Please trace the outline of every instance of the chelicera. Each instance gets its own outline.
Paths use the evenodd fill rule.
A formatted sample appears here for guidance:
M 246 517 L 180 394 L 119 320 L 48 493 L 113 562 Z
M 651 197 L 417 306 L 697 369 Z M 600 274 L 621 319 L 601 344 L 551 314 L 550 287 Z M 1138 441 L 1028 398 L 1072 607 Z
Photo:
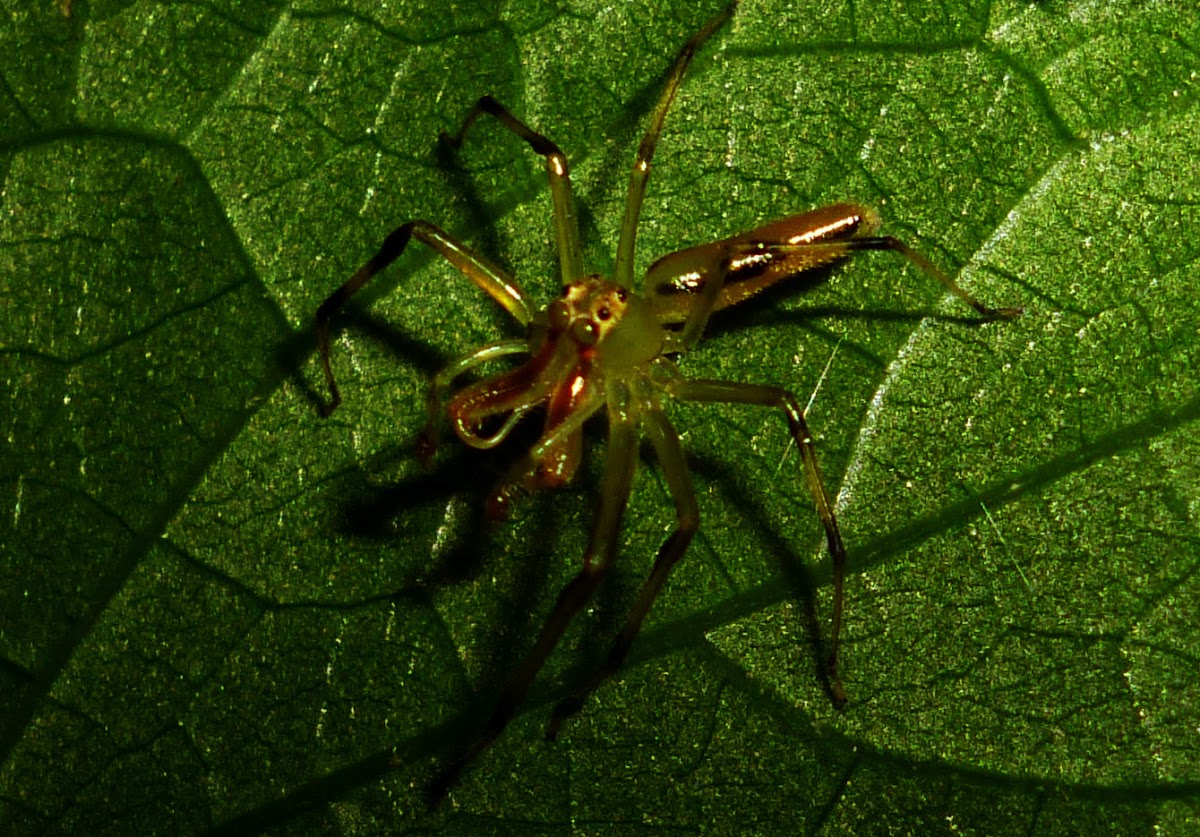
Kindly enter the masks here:
M 584 607 L 614 563 L 623 516 L 632 486 L 642 436 L 652 446 L 674 503 L 677 526 L 662 545 L 603 666 L 552 714 L 548 734 L 551 738 L 593 691 L 619 668 L 668 577 L 698 530 L 700 515 L 681 440 L 663 406 L 672 401 L 716 402 L 766 407 L 780 412 L 800 453 L 802 471 L 826 537 L 833 573 L 833 610 L 825 672 L 830 700 L 841 709 L 848 700 L 838 672 L 846 553 L 803 409 L 791 390 L 773 385 L 689 378 L 676 362 L 700 340 L 710 316 L 797 274 L 831 264 L 861 250 L 892 250 L 906 258 L 985 318 L 1012 318 L 1021 310 L 983 305 L 917 252 L 893 237 L 876 235 L 881 221 L 872 209 L 848 202 L 792 216 L 724 239 L 674 252 L 653 263 L 635 292 L 633 270 L 639 216 L 655 149 L 673 99 L 695 53 L 734 13 L 736 1 L 706 23 L 683 47 L 669 72 L 633 165 L 612 277 L 584 272 L 567 158 L 557 145 L 525 124 L 489 95 L 479 99 L 456 134 L 442 139 L 457 148 L 480 115 L 491 116 L 546 160 L 563 288 L 558 298 L 540 310 L 506 273 L 428 221 L 412 220 L 390 233 L 377 253 L 319 306 L 316 319 L 317 344 L 330 395 L 326 416 L 341 403 L 330 360 L 330 318 L 369 281 L 399 257 L 413 238 L 432 249 L 499 304 L 526 330 L 525 338 L 494 341 L 451 363 L 433 378 L 421 448 L 426 456 L 435 447 L 444 408 L 457 438 L 474 449 L 499 445 L 522 418 L 536 410 L 545 414 L 540 438 L 489 496 L 489 515 L 503 518 L 515 493 L 561 486 L 572 479 L 581 462 L 584 423 L 602 413 L 607 417 L 607 440 L 596 511 L 579 571 L 562 591 L 526 658 L 509 676 L 484 730 L 440 779 L 440 790 L 503 732 L 571 620 Z M 494 360 L 525 356 L 520 364 L 467 385 L 445 398 L 460 376 Z

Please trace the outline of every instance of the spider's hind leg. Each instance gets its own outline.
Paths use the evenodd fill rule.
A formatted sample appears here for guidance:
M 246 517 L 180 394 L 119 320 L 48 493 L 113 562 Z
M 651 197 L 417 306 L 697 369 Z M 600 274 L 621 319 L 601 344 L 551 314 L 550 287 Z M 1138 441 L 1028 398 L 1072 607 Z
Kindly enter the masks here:
M 523 703 L 532 684 L 569 624 L 590 599 L 613 564 L 623 516 L 630 494 L 637 461 L 637 426 L 633 421 L 616 419 L 611 417 L 600 494 L 600 501 L 580 570 L 561 592 L 531 651 L 509 676 L 493 711 L 480 734 L 466 750 L 440 773 L 431 788 L 432 801 L 436 804 L 456 781 L 459 775 L 499 737 Z
M 655 451 L 675 504 L 677 521 L 676 528 L 660 548 L 650 575 L 643 584 L 636 600 L 603 665 L 580 689 L 557 705 L 547 729 L 547 738 L 553 740 L 564 722 L 580 710 L 591 693 L 606 680 L 618 671 L 674 566 L 682 557 L 699 527 L 699 510 L 679 436 L 664 414 L 656 409 L 642 415 L 642 425 Z
M 843 597 L 846 563 L 846 551 L 839 528 L 832 500 L 826 488 L 816 454 L 815 445 L 799 402 L 793 393 L 779 387 L 714 380 L 680 379 L 672 384 L 670 393 L 684 401 L 749 404 L 779 409 L 787 420 L 789 431 L 801 455 L 803 473 L 826 536 L 827 547 L 832 563 L 833 591 L 833 611 L 831 623 L 829 651 L 823 672 L 826 677 L 829 696 L 835 708 L 842 709 L 847 705 L 847 696 L 839 674 L 840 635 L 843 618 Z

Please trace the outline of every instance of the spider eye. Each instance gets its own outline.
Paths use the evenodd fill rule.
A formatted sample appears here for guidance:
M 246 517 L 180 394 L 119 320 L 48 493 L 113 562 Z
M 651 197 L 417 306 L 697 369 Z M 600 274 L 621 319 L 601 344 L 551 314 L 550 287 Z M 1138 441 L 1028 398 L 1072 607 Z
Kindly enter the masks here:
M 612 314 L 609 308 L 605 307 L 601 307 L 596 313 L 597 318 L 601 321 L 606 321 L 611 318 Z
M 624 289 L 618 289 L 616 292 L 616 297 L 618 301 L 622 303 L 626 302 L 628 296 L 628 292 Z

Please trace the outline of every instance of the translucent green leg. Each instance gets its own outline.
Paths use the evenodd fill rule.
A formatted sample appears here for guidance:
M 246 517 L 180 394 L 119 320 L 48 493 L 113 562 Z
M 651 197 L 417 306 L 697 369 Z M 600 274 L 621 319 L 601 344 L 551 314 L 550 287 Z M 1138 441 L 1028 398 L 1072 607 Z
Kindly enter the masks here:
M 631 174 L 617 252 L 614 282 L 625 288 L 633 288 L 633 263 L 639 220 L 652 160 L 666 117 L 689 65 L 701 45 L 731 17 L 738 4 L 735 0 L 721 12 L 709 20 L 682 48 L 669 72 L 668 77 L 653 113 L 649 127 L 641 142 Z
M 535 153 L 545 157 L 554 213 L 554 223 L 562 275 L 563 284 L 576 282 L 584 276 L 577 218 L 573 199 L 567 158 L 556 144 L 530 128 L 490 95 L 481 97 L 465 119 L 456 135 L 442 134 L 443 140 L 455 148 L 460 147 L 466 132 L 483 112 L 494 117 L 506 128 L 527 142 Z
M 833 581 L 833 613 L 828 661 L 829 690 L 833 704 L 839 709 L 845 706 L 847 699 L 839 674 L 838 661 L 842 617 L 846 554 L 831 500 L 826 490 L 816 455 L 814 443 L 798 400 L 791 392 L 778 387 L 721 381 L 680 379 L 669 386 L 672 395 L 686 401 L 754 404 L 782 410 L 788 422 L 789 430 L 800 452 L 806 480 L 819 517 L 826 534 L 828 550 L 832 559 Z
M 580 571 L 562 590 L 531 651 L 509 676 L 498 702 L 483 731 L 462 756 L 441 773 L 432 788 L 433 802 L 439 801 L 454 783 L 460 773 L 493 743 L 506 727 L 524 700 L 531 685 L 570 622 L 591 598 L 596 588 L 612 566 L 616 551 L 621 523 L 631 490 L 637 455 L 637 429 L 632 421 L 610 414 L 610 426 L 600 493 L 600 505 L 594 521 Z
M 371 279 L 400 257 L 412 237 L 440 254 L 464 275 L 495 300 L 524 326 L 534 318 L 534 310 L 524 293 L 507 275 L 436 226 L 425 221 L 417 220 L 402 225 L 387 237 L 377 253 L 319 306 L 316 317 L 317 345 L 330 394 L 330 402 L 321 412 L 328 417 L 342 401 L 330 364 L 329 328 L 331 317 Z
M 656 410 L 642 415 L 642 425 L 655 451 L 676 507 L 677 527 L 660 548 L 654 566 L 612 647 L 604 665 L 573 695 L 557 705 L 547 730 L 547 738 L 554 739 L 563 723 L 580 710 L 589 695 L 607 679 L 618 671 L 675 564 L 682 558 L 699 526 L 699 510 L 678 434 L 663 413 Z

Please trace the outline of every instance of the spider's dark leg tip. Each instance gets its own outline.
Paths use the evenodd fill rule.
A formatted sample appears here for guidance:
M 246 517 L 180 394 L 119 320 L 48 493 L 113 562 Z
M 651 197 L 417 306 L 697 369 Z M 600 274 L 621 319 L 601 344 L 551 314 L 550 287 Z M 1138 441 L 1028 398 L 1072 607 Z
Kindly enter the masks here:
M 439 131 L 438 140 L 435 146 L 435 153 L 440 165 L 444 167 L 454 167 L 457 163 L 458 155 L 462 147 L 466 128 L 453 135 L 445 130 Z

